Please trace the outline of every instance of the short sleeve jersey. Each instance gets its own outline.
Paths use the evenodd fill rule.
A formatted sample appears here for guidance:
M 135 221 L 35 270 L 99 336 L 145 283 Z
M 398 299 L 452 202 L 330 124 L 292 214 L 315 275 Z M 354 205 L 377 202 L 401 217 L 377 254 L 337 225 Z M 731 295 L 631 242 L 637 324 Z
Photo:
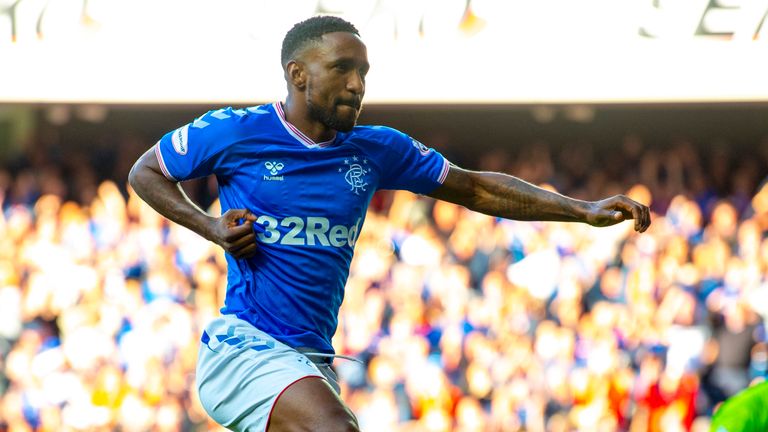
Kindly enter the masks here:
M 429 193 L 444 182 L 450 163 L 440 154 L 400 131 L 380 126 L 358 126 L 349 132 L 338 132 L 332 141 L 315 143 L 286 120 L 280 102 L 244 109 L 225 108 L 210 112 L 162 137 L 155 147 L 155 152 L 164 175 L 175 182 L 210 175 L 217 177 L 222 212 L 237 208 L 249 209 L 258 219 L 254 225 L 259 250 L 253 258 L 239 260 L 227 254 L 228 284 L 223 314 L 234 314 L 290 346 L 314 348 L 332 354 L 331 339 L 334 333 L 355 244 L 363 225 L 368 205 L 377 189 L 402 189 L 421 194 Z

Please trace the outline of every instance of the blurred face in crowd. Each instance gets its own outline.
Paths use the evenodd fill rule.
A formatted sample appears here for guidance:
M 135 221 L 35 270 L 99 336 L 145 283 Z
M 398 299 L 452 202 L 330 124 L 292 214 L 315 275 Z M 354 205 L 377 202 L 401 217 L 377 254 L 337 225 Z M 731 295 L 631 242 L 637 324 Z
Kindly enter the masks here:
M 329 128 L 340 131 L 349 131 L 354 127 L 362 107 L 362 101 L 365 91 L 365 78 L 369 68 L 366 46 L 358 36 L 351 33 L 341 32 L 333 32 L 323 35 L 319 43 L 310 45 L 298 58 L 296 62 L 300 68 L 298 81 L 294 78 L 303 92 L 309 115 L 313 121 L 317 121 Z

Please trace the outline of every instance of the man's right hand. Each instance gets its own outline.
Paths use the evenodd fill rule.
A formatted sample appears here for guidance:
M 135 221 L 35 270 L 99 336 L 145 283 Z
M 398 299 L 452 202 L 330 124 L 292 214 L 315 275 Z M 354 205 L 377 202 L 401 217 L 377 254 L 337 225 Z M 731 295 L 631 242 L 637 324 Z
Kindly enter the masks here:
M 210 240 L 222 247 L 227 252 L 237 259 L 247 258 L 252 256 L 256 253 L 257 247 L 255 233 L 253 229 L 253 224 L 256 220 L 256 216 L 246 209 L 230 209 L 219 217 L 214 219 L 210 231 L 211 236 Z

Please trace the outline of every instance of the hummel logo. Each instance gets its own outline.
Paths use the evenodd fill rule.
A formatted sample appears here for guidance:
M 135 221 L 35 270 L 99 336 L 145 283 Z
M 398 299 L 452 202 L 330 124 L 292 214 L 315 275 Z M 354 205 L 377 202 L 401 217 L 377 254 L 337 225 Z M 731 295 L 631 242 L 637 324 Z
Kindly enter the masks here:
M 283 163 L 275 162 L 271 162 L 269 161 L 265 163 L 265 167 L 270 170 L 270 174 L 274 175 L 278 175 L 276 174 L 285 167 Z
M 271 176 L 264 175 L 262 180 L 273 181 L 283 181 L 285 176 L 277 176 L 278 172 L 284 168 L 284 164 L 280 162 L 268 161 L 265 163 L 265 167 L 268 169 Z

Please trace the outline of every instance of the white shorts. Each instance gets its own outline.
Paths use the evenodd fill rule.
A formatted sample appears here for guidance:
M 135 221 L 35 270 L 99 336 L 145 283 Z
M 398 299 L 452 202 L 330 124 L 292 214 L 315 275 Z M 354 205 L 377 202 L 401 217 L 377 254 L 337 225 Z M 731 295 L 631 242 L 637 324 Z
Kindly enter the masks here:
M 274 405 L 280 394 L 293 383 L 308 377 L 325 377 L 334 388 L 339 389 L 329 363 L 317 365 L 302 353 L 276 340 L 247 322 L 232 315 L 225 315 L 212 321 L 204 331 L 199 352 L 196 375 L 197 387 L 203 407 L 216 422 L 232 430 L 243 431 L 265 431 Z

